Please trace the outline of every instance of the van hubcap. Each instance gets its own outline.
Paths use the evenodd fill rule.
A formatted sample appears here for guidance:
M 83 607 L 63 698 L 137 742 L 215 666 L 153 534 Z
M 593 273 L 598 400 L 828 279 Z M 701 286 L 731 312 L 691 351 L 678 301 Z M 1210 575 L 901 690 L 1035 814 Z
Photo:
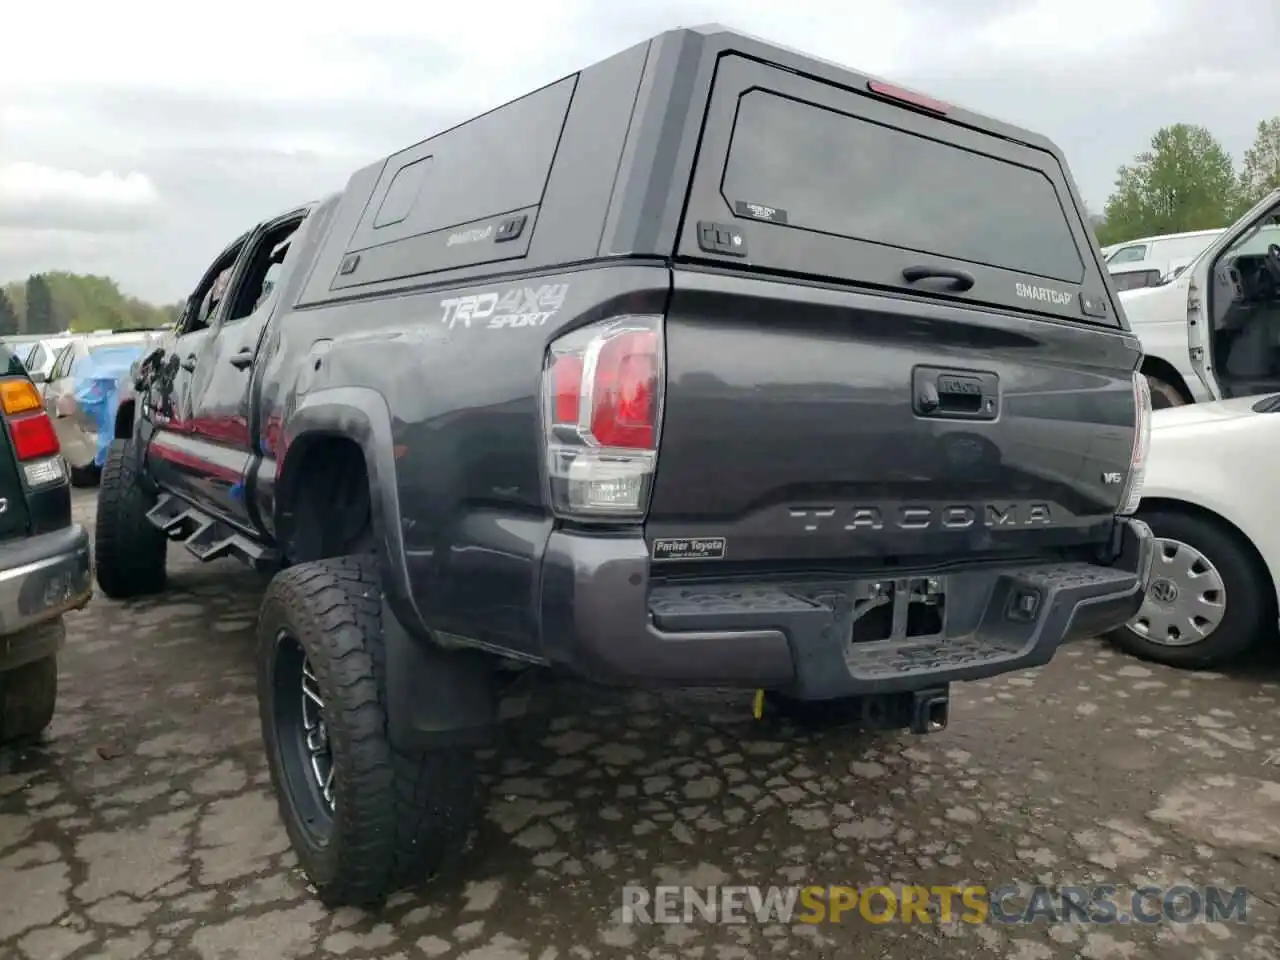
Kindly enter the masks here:
M 1173 539 L 1157 538 L 1154 545 L 1156 550 L 1151 581 L 1142 606 L 1128 626 L 1133 632 L 1156 644 L 1178 647 L 1192 645 L 1206 639 L 1221 623 L 1226 611 L 1225 587 L 1221 574 L 1208 558 L 1189 544 Z

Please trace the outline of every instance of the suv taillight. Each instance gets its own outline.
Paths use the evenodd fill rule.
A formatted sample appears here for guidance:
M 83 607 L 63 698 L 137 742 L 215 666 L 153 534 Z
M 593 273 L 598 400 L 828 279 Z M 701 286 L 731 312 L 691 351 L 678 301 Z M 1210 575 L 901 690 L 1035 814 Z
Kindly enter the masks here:
M 1134 439 L 1129 472 L 1121 499 L 1120 514 L 1133 514 L 1139 507 L 1150 445 L 1152 406 L 1150 391 L 1145 375 L 1135 371 L 1133 381 L 1136 416 Z
M 64 480 L 66 475 L 57 435 L 52 422 L 44 410 L 38 392 L 28 380 L 21 378 L 0 381 L 0 407 L 3 411 L 13 451 L 23 470 L 28 486 L 37 487 Z
M 665 382 L 663 319 L 659 316 L 621 316 L 581 328 L 554 341 L 549 347 L 542 384 L 547 459 L 552 507 L 559 516 L 582 520 L 642 520 L 647 510 L 655 470 Z

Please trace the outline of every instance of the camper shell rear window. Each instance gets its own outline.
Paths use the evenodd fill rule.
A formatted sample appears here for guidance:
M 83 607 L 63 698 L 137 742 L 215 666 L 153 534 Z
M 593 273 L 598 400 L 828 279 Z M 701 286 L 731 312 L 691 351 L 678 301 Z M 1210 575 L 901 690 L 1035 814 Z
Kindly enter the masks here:
M 742 96 L 723 178 L 726 198 L 748 198 L 784 211 L 790 227 L 876 243 L 1079 284 L 1085 269 L 1054 187 L 1042 171 L 952 144 L 762 90 L 753 90 Z
M 1122 324 L 1063 160 L 1050 142 L 1007 128 L 986 127 L 980 117 L 938 102 L 914 100 L 854 74 L 833 82 L 728 52 L 717 61 L 677 250 L 678 258 L 715 261 L 727 267 L 883 289 L 1112 327 Z

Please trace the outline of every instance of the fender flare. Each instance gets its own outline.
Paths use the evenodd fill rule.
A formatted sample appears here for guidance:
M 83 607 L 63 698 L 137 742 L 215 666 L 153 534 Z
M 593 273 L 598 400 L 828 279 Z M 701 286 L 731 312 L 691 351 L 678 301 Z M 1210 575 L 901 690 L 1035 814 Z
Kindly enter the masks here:
M 277 537 L 285 527 L 285 500 L 281 495 L 295 482 L 309 441 L 336 437 L 353 441 L 362 451 L 370 488 L 370 510 L 384 587 L 391 609 L 411 632 L 425 634 L 425 626 L 408 584 L 396 475 L 390 412 L 385 400 L 375 389 L 364 387 L 335 387 L 321 389 L 307 395 L 285 422 L 281 439 L 282 455 L 276 476 L 273 517 Z
M 360 387 L 324 388 L 308 395 L 284 424 L 280 464 L 273 507 L 277 532 L 283 530 L 282 492 L 289 490 L 303 461 L 308 439 L 340 437 L 354 441 L 363 453 L 369 482 L 371 518 L 378 547 L 383 593 L 382 629 L 385 654 L 385 689 L 389 737 L 399 749 L 420 750 L 446 746 L 480 746 L 491 741 L 496 722 L 498 698 L 493 670 L 486 656 L 477 651 L 445 649 L 434 643 L 412 596 L 405 559 L 390 413 L 384 398 L 375 389 Z

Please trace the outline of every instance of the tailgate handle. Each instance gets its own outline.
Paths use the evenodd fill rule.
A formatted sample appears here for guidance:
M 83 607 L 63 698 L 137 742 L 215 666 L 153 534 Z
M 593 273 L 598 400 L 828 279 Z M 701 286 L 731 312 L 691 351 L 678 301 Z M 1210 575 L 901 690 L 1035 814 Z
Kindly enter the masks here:
M 998 376 L 994 373 L 926 367 L 916 367 L 913 371 L 913 409 L 921 417 L 986 421 L 995 420 L 999 414 L 999 389 Z
M 975 279 L 971 273 L 960 269 L 947 267 L 922 265 L 906 267 L 901 273 L 906 282 L 914 284 L 923 280 L 945 280 L 950 281 L 950 289 L 955 292 L 963 292 L 971 289 L 975 284 Z

